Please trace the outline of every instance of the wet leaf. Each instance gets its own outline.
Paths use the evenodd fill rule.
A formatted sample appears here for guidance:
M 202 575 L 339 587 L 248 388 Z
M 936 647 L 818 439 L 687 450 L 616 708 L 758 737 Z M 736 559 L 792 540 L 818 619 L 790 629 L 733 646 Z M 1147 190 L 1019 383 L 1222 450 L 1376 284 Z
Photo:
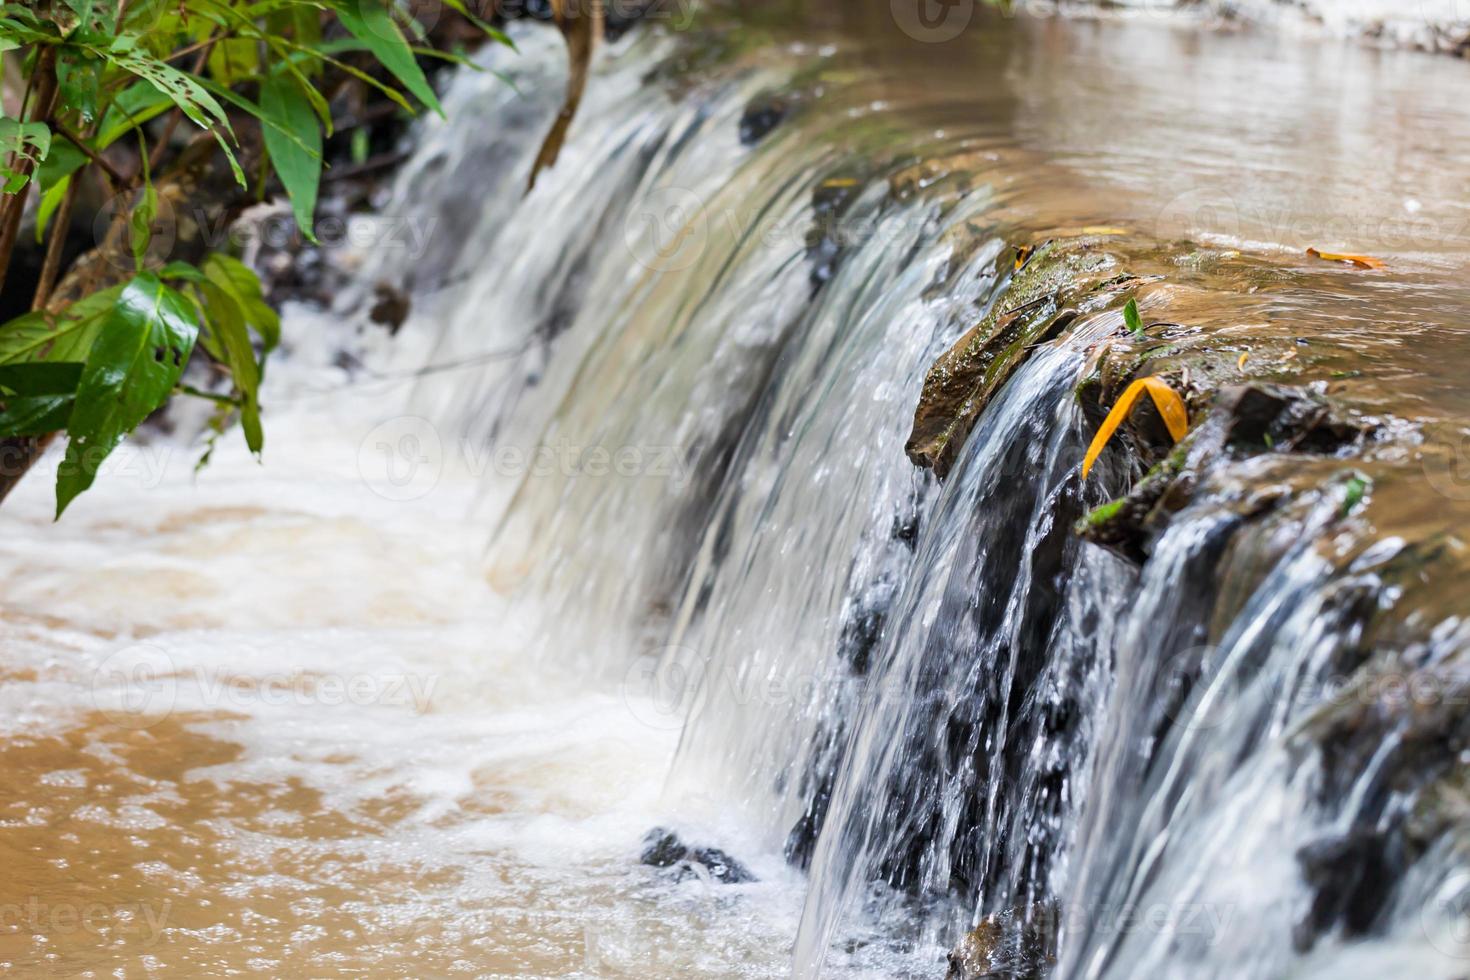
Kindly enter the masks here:
M 1088 449 L 1082 467 L 1082 475 L 1085 479 L 1106 445 L 1117 429 L 1129 415 L 1140 397 L 1146 392 L 1150 395 L 1172 438 L 1177 443 L 1188 434 L 1188 414 L 1182 398 L 1162 379 L 1153 376 L 1135 380 L 1125 390 L 1103 422 Z
M 51 131 L 43 122 L 23 122 L 4 116 L 0 121 L 0 160 L 13 156 L 18 166 L 22 159 L 36 165 L 45 160 L 51 146 Z M 9 194 L 19 191 L 30 180 L 30 171 L 21 169 L 13 169 L 0 161 L 0 176 L 4 181 L 3 192 Z
M 1370 256 L 1344 253 L 1327 253 L 1309 247 L 1306 251 L 1309 256 L 1327 261 L 1351 264 L 1358 268 L 1367 269 L 1379 269 L 1384 267 L 1385 263 L 1381 260 Z
M 130 431 L 168 399 L 194 346 L 199 328 L 188 300 L 147 271 L 128 283 L 104 318 L 81 373 L 75 402 L 66 426 L 70 437 L 63 465 L 58 470 L 56 489 L 58 518 L 76 496 L 90 487 L 102 462 Z
M 367 47 L 389 72 L 426 106 L 442 117 L 443 112 L 430 84 L 416 61 L 407 41 L 381 0 L 346 0 L 336 6 L 339 20 L 344 28 Z
M 1132 334 L 1141 335 L 1144 331 L 1144 327 L 1135 298 L 1130 298 L 1124 308 L 1123 312 L 1125 323 Z
M 25 362 L 12 364 L 0 365 L 0 387 L 23 396 L 70 394 L 76 391 L 83 365 L 78 362 Z
M 1241 354 L 1237 362 L 1237 369 L 1243 372 L 1245 368 L 1245 365 L 1249 357 L 1249 352 Z
M 1369 482 L 1355 473 L 1347 482 L 1345 488 L 1345 495 L 1341 513 L 1343 517 L 1348 516 L 1363 500 L 1370 486 Z
M 278 123 L 278 127 L 265 126 L 262 130 L 267 150 L 290 199 L 297 226 L 308 240 L 315 242 L 314 217 L 322 169 L 322 135 L 318 120 L 308 100 L 296 81 L 283 74 L 270 76 L 261 86 L 260 107 L 263 113 Z M 294 132 L 299 138 L 294 141 L 286 135 Z
M 28 436 L 41 436 L 64 429 L 75 399 L 70 395 L 20 396 L 9 400 L 0 414 L 0 438 L 12 438 Z
M 1015 247 L 1015 251 L 1014 270 L 1019 271 L 1026 263 L 1035 252 L 1035 247 L 1031 245 L 1021 245 Z

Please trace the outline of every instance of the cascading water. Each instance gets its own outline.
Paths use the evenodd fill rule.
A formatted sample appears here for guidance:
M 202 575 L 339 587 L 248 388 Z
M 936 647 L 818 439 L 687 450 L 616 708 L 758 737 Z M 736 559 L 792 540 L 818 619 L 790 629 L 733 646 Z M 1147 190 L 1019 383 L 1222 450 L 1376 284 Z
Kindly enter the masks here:
M 1368 614 L 1334 609 L 1347 590 L 1378 595 L 1363 568 L 1344 578 L 1317 550 L 1342 502 L 1327 496 L 1310 513 L 1255 526 L 1207 496 L 1164 534 L 1143 574 L 1073 539 L 1071 523 L 1104 497 L 1075 480 L 1085 427 L 1071 395 L 1089 350 L 1117 328 L 1116 314 L 1100 313 L 1023 367 L 972 434 L 943 491 L 900 457 L 917 386 L 940 351 L 1004 296 L 1004 227 L 1024 200 L 1003 141 L 947 137 L 979 179 L 945 189 L 945 166 L 917 178 L 920 194 L 898 192 L 913 161 L 862 131 L 887 126 L 881 106 L 755 67 L 716 72 L 663 110 L 629 102 L 625 76 L 648 68 L 636 46 L 612 58 L 563 165 L 511 216 L 488 212 L 474 250 L 516 256 L 507 296 L 488 278 L 440 345 L 466 351 L 466 328 L 487 322 L 535 324 L 538 357 L 455 390 L 477 433 L 495 441 L 512 425 L 537 444 L 569 436 L 585 447 L 678 446 L 684 468 L 675 491 L 582 473 L 519 485 L 492 549 L 492 575 L 513 567 L 562 603 L 550 648 L 599 649 L 590 662 L 670 695 L 669 720 L 688 716 L 672 792 L 717 793 L 812 877 L 796 965 L 803 977 L 841 968 L 828 954 L 894 900 L 921 926 L 873 933 L 872 942 L 936 951 L 978 917 L 1011 918 L 1060 942 L 1060 976 L 1275 976 L 1344 919 L 1343 901 L 1306 886 L 1297 852 L 1380 817 L 1371 772 L 1348 798 L 1325 806 L 1311 791 L 1322 775 L 1288 745 L 1313 701 L 1278 702 L 1280 693 L 1326 682 Z M 774 87 L 791 104 L 823 96 L 845 110 L 801 114 L 750 149 L 734 144 L 743 110 Z M 577 203 L 579 238 L 548 248 L 539 203 Z M 1128 929 L 1117 921 L 1135 907 L 1157 911 L 1158 929 Z M 1300 542 L 1280 557 L 1246 560 L 1284 537 Z M 839 219 L 823 214 L 823 191 L 839 201 Z M 520 403 L 535 384 L 541 408 Z
M 1026 201 L 1016 147 L 989 131 L 894 155 L 893 122 L 861 86 L 828 82 L 848 70 L 828 51 L 794 50 L 795 82 L 773 57 L 744 57 L 694 82 L 652 69 L 671 49 L 647 36 L 609 57 L 561 165 L 514 211 L 486 210 L 449 278 L 487 254 L 513 258 L 432 307 L 453 309 L 434 356 L 465 357 L 494 336 L 520 353 L 431 402 L 486 444 L 674 451 L 677 478 L 621 480 L 573 466 L 546 479 L 523 479 L 501 508 L 490 559 L 493 581 L 555 598 L 546 646 L 665 696 L 664 721 L 686 724 L 670 789 L 733 811 L 811 877 L 795 962 L 804 977 L 932 957 L 979 919 L 1016 923 L 1011 976 L 1048 968 L 1063 976 L 1275 976 L 1294 968 L 1322 937 L 1368 931 L 1375 901 L 1333 892 L 1366 887 L 1363 851 L 1332 846 L 1388 819 L 1383 756 L 1340 796 L 1322 799 L 1323 773 L 1297 738 L 1321 703 L 1309 694 L 1340 674 L 1383 589 L 1364 558 L 1346 572 L 1320 552 L 1343 506 L 1336 492 L 1263 523 L 1244 520 L 1225 486 L 1202 495 L 1158 541 L 1143 572 L 1076 540 L 1070 527 L 1105 495 L 1075 476 L 1087 429 L 1073 394 L 1090 352 L 1120 326 L 1116 311 L 1089 315 L 1028 361 L 985 412 L 943 487 L 902 459 L 910 412 L 929 365 L 963 330 L 1005 299 L 1007 230 Z M 402 185 L 414 188 L 449 155 L 513 175 L 528 166 L 537 127 L 489 140 L 441 131 Z M 629 97 L 643 74 L 684 88 L 665 106 Z M 1356 887 L 1322 870 L 1313 848 L 1358 866 Z M 469 106 L 495 87 L 462 82 L 452 97 Z M 750 139 L 760 111 L 796 117 Z M 546 77 L 535 52 L 527 71 L 538 94 Z
M 373 372 L 331 395 L 304 341 L 271 393 L 304 433 L 286 458 L 328 470 L 292 511 L 238 459 L 209 515 L 322 541 L 321 587 L 279 555 L 230 568 L 258 597 L 247 618 L 221 597 L 159 604 L 154 622 L 82 603 L 91 575 L 6 554 L 37 621 L 17 672 L 45 703 L 67 704 L 45 649 L 212 670 L 226 645 L 330 677 L 339 663 L 452 677 L 413 712 L 351 711 L 325 744 L 313 718 L 276 704 L 221 713 L 207 690 L 169 689 L 186 719 L 135 738 L 87 721 L 88 760 L 39 777 L 60 798 L 95 777 L 137 790 L 117 812 L 79 816 L 128 831 L 148 860 L 119 861 L 118 888 L 167 886 L 197 905 L 171 968 L 618 976 L 936 976 L 962 936 L 990 975 L 1080 977 L 1462 976 L 1467 878 L 1461 694 L 1470 688 L 1460 571 L 1466 499 L 1450 448 L 1470 414 L 1454 359 L 1465 355 L 1463 241 L 1449 162 L 1470 149 L 1450 67 L 1415 69 L 1443 85 L 1405 86 L 1392 59 L 1144 24 L 983 21 L 960 47 L 899 43 L 864 10 L 831 10 L 789 43 L 785 13 L 712 14 L 689 36 L 646 25 L 605 50 L 558 165 L 521 190 L 561 92 L 562 46 L 550 30 L 517 30 L 518 49 L 483 56 L 508 77 L 460 72 L 443 98 L 450 123 L 425 123 L 383 213 L 421 223 L 423 254 L 367 251 L 343 312 L 384 281 L 414 300 L 400 336 L 369 342 Z M 1126 356 L 1221 389 L 1271 357 L 1277 380 L 1353 408 L 1337 439 L 1303 446 L 1267 428 L 1248 451 L 1229 417 L 1198 422 L 1187 462 L 1112 450 L 1086 482 L 1077 467 L 1099 421 L 1088 400 L 1120 347 Z M 1047 329 L 1015 341 L 942 480 L 904 455 L 932 366 L 976 325 L 1042 309 Z M 1386 221 L 1352 228 L 1353 244 L 1404 266 L 1391 280 L 1299 263 L 1295 201 L 1317 235 L 1330 215 L 1426 214 L 1441 224 L 1398 245 Z M 730 851 L 761 880 L 723 886 L 706 865 L 659 873 L 636 865 L 641 834 L 657 822 Z M 1076 530 L 1160 473 L 1184 473 L 1138 538 L 1097 547 Z M 211 548 L 173 527 L 149 530 L 171 575 Z M 1264 65 L 1283 98 L 1250 110 L 1219 92 Z M 390 469 L 367 507 L 332 489 L 381 453 Z M 1063 301 L 1026 279 L 1044 260 L 1091 285 Z M 1158 345 L 1128 337 L 1118 299 L 1136 290 Z M 1385 165 L 1364 150 L 1378 140 L 1441 150 Z M 1432 678 L 1434 698 L 1393 701 L 1383 681 Z M 118 523 L 103 508 L 72 545 L 79 554 Z M 82 831 L 56 861 L 94 860 L 105 849 Z M 311 434 L 335 424 L 353 435 L 344 458 Z M 437 496 L 412 481 L 432 442 Z M 1273 133 L 1265 159 L 1241 159 L 1242 138 Z M 1153 72 L 1119 72 L 1117 51 L 1146 55 Z M 372 571 L 367 599 L 345 587 L 355 563 Z M 1320 78 L 1370 80 L 1326 99 Z M 198 777 L 164 749 L 212 761 Z

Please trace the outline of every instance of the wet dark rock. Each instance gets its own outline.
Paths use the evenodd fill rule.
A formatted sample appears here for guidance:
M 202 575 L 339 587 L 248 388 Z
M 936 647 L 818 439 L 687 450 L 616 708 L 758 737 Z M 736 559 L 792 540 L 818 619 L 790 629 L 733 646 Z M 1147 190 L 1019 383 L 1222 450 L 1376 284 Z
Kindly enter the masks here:
M 759 880 L 743 864 L 716 847 L 690 847 L 674 832 L 666 828 L 658 827 L 649 831 L 644 837 L 640 860 L 643 865 L 676 870 L 676 881 L 698 873 L 692 867 L 699 864 L 714 880 L 724 884 L 740 884 Z
M 1313 892 L 1312 902 L 1304 918 L 1294 928 L 1294 943 L 1303 953 L 1313 946 L 1316 938 L 1338 923 L 1347 935 L 1361 935 L 1367 932 L 1383 909 L 1397 876 L 1393 874 L 1385 853 L 1388 842 L 1383 834 L 1371 829 L 1360 829 L 1314 842 L 1298 850 L 1297 857 L 1304 880 Z
M 387 283 L 379 282 L 375 289 L 375 301 L 369 313 L 370 318 L 373 322 L 387 327 L 391 335 L 395 335 L 410 313 L 410 300 L 406 294 Z
M 1361 445 L 1374 429 L 1374 424 L 1349 418 L 1323 399 L 1303 390 L 1274 385 L 1250 384 L 1223 389 L 1217 402 L 1227 418 L 1225 444 L 1238 454 L 1252 454 L 1263 451 L 1303 452 L 1334 455 Z
M 764 93 L 754 98 L 745 108 L 739 123 L 739 137 L 742 145 L 749 147 L 759 143 L 787 118 L 792 108 L 791 102 L 787 97 L 774 93 Z
M 1257 383 L 1224 387 L 1215 396 L 1205 419 L 1196 426 L 1188 438 L 1156 464 L 1124 496 L 1094 509 L 1077 524 L 1077 534 L 1138 564 L 1146 559 L 1153 541 L 1167 527 L 1171 517 L 1189 503 L 1203 471 L 1216 464 L 1270 452 L 1335 455 L 1361 448 L 1378 427 L 1375 421 L 1353 417 L 1322 398 L 1303 389 Z M 1235 505 L 1241 516 L 1257 516 L 1285 499 L 1279 494 L 1264 493 L 1243 499 Z M 1122 436 L 1136 455 L 1149 440 Z M 1144 423 L 1131 420 L 1119 432 Z
M 719 849 L 706 847 L 694 849 L 689 859 L 693 863 L 703 865 L 715 879 L 725 884 L 735 884 L 753 882 L 757 880 L 754 874 L 738 861 Z
M 810 280 L 814 292 L 831 280 L 859 230 L 848 227 L 845 222 L 852 205 L 861 194 L 865 183 L 863 176 L 852 173 L 839 173 L 826 178 L 813 190 L 812 201 L 814 222 L 806 237 L 807 256 L 812 265 Z
M 905 451 L 916 465 L 932 469 L 941 478 L 947 475 L 965 440 L 991 398 L 1027 357 L 1030 347 L 1055 337 L 1077 317 L 1077 301 L 1100 288 L 1114 290 L 1122 288 L 1107 274 L 1116 267 L 1116 259 L 1103 250 L 1096 238 L 1044 242 L 1028 255 L 996 308 L 941 356 L 926 377 Z
M 645 835 L 639 861 L 646 865 L 663 868 L 675 865 L 687 855 L 688 849 L 674 832 L 664 828 L 655 828 Z
M 1038 980 L 1054 960 L 1055 929 L 1051 928 L 1054 917 L 1039 907 L 1029 916 L 1010 910 L 987 917 L 959 941 L 948 956 L 949 968 L 947 980 Z

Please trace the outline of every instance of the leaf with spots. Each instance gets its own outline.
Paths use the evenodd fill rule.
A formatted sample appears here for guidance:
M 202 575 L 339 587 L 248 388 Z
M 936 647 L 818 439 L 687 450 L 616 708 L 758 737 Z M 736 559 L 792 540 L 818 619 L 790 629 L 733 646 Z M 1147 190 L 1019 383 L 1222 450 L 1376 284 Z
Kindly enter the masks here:
M 75 402 L 67 426 L 71 438 L 57 478 L 57 518 L 76 496 L 90 487 L 102 462 L 132 430 L 167 400 L 177 384 L 198 336 L 198 325 L 191 302 L 150 272 L 141 273 L 126 285 L 105 318 L 82 368 Z

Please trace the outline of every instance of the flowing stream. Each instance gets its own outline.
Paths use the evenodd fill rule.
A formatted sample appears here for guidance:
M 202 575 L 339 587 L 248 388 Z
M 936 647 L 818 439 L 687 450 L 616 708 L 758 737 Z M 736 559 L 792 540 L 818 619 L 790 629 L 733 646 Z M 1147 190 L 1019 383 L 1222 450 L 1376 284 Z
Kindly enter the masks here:
M 937 977 L 965 932 L 995 922 L 1014 958 L 993 975 L 1080 978 L 1463 977 L 1470 969 L 1466 573 L 1470 222 L 1470 78 L 1457 60 L 1242 33 L 1149 15 L 1090 21 L 980 16 L 943 40 L 875 5 L 765 6 L 640 27 L 604 49 L 561 161 L 522 193 L 566 70 L 559 37 L 533 25 L 481 58 L 502 74 L 458 72 L 381 209 L 350 236 L 354 280 L 333 311 L 288 310 L 286 358 L 268 380 L 265 464 L 228 440 L 197 475 L 197 450 L 160 433 L 126 447 L 107 476 L 54 526 L 44 466 L 0 509 L 0 700 L 0 972 L 21 976 Z M 943 482 L 904 456 L 920 390 L 935 359 L 1005 299 L 1015 245 L 1081 233 L 1118 237 L 1160 280 L 1144 312 L 1179 328 L 1168 356 L 1241 355 L 1346 406 L 1375 433 L 1358 454 L 1269 452 L 1214 467 L 1138 563 L 1080 540 L 1073 525 L 1138 477 L 1113 461 L 1084 482 L 1077 471 L 1093 429 L 1075 392 L 1123 321 L 1114 308 L 1092 305 L 1034 349 L 982 413 Z M 638 861 L 652 827 L 736 859 L 754 880 L 724 884 L 708 858 L 660 869 Z M 364 321 L 378 283 L 404 290 L 414 311 L 395 338 Z M 1386 271 L 1309 260 L 1307 246 L 1384 258 Z

